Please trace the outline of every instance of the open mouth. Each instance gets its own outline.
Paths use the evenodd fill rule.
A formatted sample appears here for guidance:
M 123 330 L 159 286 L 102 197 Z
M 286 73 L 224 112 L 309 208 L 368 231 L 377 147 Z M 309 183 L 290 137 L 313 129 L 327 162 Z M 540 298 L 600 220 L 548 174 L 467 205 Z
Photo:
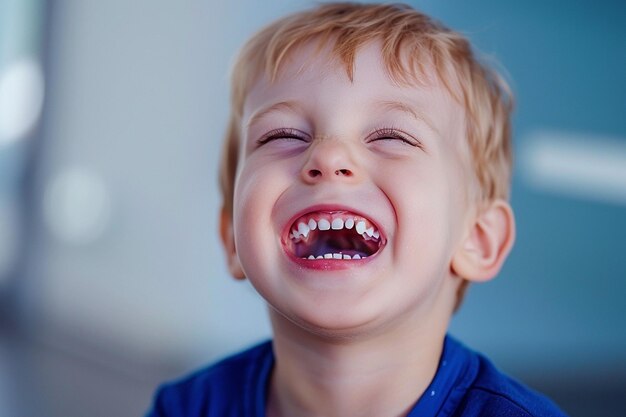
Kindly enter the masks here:
M 375 254 L 384 246 L 384 241 L 377 227 L 367 218 L 345 211 L 335 211 L 331 212 L 317 212 L 304 215 L 295 220 L 290 229 L 289 238 L 286 244 L 287 250 L 291 252 L 295 257 L 312 261 L 321 259 L 344 260 L 362 260 Z

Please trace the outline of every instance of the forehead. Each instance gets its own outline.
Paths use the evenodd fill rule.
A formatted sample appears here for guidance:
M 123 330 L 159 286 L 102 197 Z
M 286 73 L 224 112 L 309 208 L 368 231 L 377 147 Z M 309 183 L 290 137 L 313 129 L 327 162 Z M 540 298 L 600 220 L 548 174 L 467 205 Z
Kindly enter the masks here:
M 359 107 L 368 103 L 378 102 L 392 108 L 410 110 L 417 114 L 440 113 L 438 117 L 447 116 L 456 119 L 460 116 L 464 116 L 464 110 L 452 97 L 448 89 L 442 82 L 430 61 L 426 58 L 409 77 L 390 71 L 390 64 L 384 61 L 381 51 L 381 43 L 371 42 L 359 48 L 355 55 L 351 78 L 348 64 L 342 61 L 333 49 L 333 44 L 321 45 L 317 42 L 311 41 L 292 50 L 281 63 L 273 80 L 268 74 L 262 74 L 252 85 L 246 95 L 243 108 L 243 124 L 248 124 L 252 116 L 262 108 L 280 103 L 296 104 L 305 107 L 325 99 L 333 106 L 348 105 Z M 409 59 L 405 57 L 394 63 L 410 69 Z M 288 110 L 294 106 L 279 105 L 275 110 Z M 441 120 L 448 124 L 454 120 Z

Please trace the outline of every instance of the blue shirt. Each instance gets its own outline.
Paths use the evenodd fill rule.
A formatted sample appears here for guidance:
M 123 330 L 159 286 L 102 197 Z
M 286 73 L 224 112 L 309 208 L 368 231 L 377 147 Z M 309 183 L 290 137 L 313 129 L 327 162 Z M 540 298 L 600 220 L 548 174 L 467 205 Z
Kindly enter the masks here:
M 410 411 L 408 417 L 420 417 L 435 416 L 439 417 L 538 416 L 566 416 L 551 401 L 499 372 L 486 358 L 470 350 L 448 335 L 444 342 L 444 347 L 437 371 L 429 386 Z M 269 380 L 274 361 L 272 343 L 268 341 L 192 374 L 180 380 L 162 386 L 157 393 L 153 407 L 146 417 L 264 417 Z

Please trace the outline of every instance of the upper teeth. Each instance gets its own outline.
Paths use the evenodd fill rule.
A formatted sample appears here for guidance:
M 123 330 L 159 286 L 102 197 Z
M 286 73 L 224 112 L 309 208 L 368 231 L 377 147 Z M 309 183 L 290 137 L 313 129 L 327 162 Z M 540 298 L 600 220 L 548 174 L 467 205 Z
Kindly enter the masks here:
M 303 236 L 306 238 L 307 237 L 310 230 L 309 226 L 302 222 L 298 224 L 298 232 Z
M 298 240 L 302 238 L 306 239 L 311 231 L 318 229 L 321 231 L 334 230 L 351 229 L 355 228 L 356 232 L 367 239 L 380 239 L 380 234 L 376 227 L 366 220 L 358 216 L 342 214 L 326 214 L 320 213 L 317 218 L 307 215 L 308 219 L 304 217 L 297 221 L 294 225 L 289 236 L 291 239 Z
M 331 227 L 331 225 L 329 221 L 325 219 L 321 219 L 317 222 L 318 224 L 319 231 L 320 230 L 329 230 Z M 313 220 L 312 218 L 311 220 Z

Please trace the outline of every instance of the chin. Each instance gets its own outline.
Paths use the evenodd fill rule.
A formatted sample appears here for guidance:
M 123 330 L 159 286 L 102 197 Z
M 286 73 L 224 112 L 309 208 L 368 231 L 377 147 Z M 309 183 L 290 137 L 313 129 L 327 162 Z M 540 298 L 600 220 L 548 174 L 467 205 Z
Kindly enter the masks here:
M 303 331 L 312 336 L 339 341 L 343 340 L 345 341 L 367 336 L 376 332 L 380 325 L 382 317 L 378 316 L 370 309 L 359 309 L 351 308 L 349 312 L 346 312 L 346 304 L 342 303 L 330 307 L 326 304 L 322 307 L 315 307 L 306 312 L 301 306 L 296 310 L 292 310 L 286 314 L 274 309 L 275 314 L 273 314 L 272 321 L 280 321 L 279 325 L 292 327 L 296 331 Z

